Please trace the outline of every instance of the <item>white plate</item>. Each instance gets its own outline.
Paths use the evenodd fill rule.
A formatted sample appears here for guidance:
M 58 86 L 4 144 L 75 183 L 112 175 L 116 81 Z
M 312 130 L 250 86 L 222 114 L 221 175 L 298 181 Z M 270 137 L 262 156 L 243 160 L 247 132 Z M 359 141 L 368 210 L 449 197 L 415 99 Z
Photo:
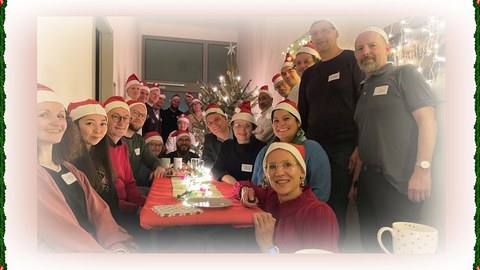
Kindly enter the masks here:
M 190 198 L 186 200 L 186 203 L 193 206 L 207 208 L 219 208 L 231 206 L 233 204 L 230 200 L 223 198 Z

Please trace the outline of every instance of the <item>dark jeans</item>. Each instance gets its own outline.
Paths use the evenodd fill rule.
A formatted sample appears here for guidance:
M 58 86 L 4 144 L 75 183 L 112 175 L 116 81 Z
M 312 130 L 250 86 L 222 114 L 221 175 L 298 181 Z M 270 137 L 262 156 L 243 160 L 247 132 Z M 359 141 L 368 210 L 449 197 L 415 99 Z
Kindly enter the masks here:
M 331 170 L 331 188 L 329 200 L 327 202 L 334 211 L 336 215 L 339 227 L 339 238 L 338 245 L 340 250 L 346 237 L 346 215 L 348 204 L 348 193 L 351 187 L 352 181 L 352 175 L 349 174 L 348 167 L 350 157 L 354 150 L 355 146 L 354 142 L 345 142 L 347 143 L 335 144 L 321 144 L 329 159 Z
M 358 183 L 357 198 L 357 206 L 359 218 L 360 234 L 362 245 L 365 252 L 383 252 L 380 247 L 377 240 L 377 233 L 380 228 L 384 226 L 391 227 L 393 222 L 401 221 L 412 222 L 419 222 L 423 203 L 415 203 L 410 201 L 407 195 L 401 193 L 388 182 L 383 172 L 376 170 L 370 170 L 362 168 Z M 391 238 L 388 233 L 384 235 L 384 243 L 387 248 L 392 250 L 391 243 Z

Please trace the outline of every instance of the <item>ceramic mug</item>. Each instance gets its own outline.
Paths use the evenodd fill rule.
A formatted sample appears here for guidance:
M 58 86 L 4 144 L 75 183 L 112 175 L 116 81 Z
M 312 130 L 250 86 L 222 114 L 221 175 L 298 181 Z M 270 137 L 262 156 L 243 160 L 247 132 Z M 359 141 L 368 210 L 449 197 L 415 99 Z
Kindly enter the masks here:
M 204 165 L 204 161 L 199 158 L 192 158 L 190 161 L 191 168 L 195 170 L 197 170 L 201 169 Z
M 163 168 L 169 168 L 171 165 L 171 159 L 169 158 L 161 158 L 160 163 Z
M 377 239 L 380 246 L 385 253 L 391 253 L 384 245 L 382 241 L 382 235 L 385 231 L 389 231 L 392 235 L 393 254 L 433 254 L 436 252 L 438 240 L 438 230 L 429 226 L 421 224 L 408 222 L 394 222 L 391 227 L 384 227 L 380 228 L 377 234 Z
M 181 157 L 175 157 L 174 160 L 173 164 L 173 168 L 176 170 L 178 170 L 182 169 L 182 167 L 183 161 Z

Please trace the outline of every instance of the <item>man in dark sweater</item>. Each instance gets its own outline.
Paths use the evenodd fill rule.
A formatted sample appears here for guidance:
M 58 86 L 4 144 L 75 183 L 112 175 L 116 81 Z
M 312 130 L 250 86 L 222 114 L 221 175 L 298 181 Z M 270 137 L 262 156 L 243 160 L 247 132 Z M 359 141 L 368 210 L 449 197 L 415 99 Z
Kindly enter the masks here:
M 348 195 L 352 182 L 352 177 L 358 157 L 357 150 L 357 128 L 353 117 L 358 97 L 357 89 L 365 76 L 358 66 L 353 51 L 340 49 L 337 44 L 338 33 L 332 22 L 321 20 L 313 23 L 310 28 L 310 33 L 312 37 L 312 42 L 316 47 L 322 59 L 304 72 L 300 84 L 298 105 L 302 120 L 302 126 L 307 138 L 317 141 L 325 150 L 329 158 L 331 169 L 331 189 L 328 204 L 333 208 L 338 220 L 340 231 L 339 247 L 341 248 L 345 236 L 346 224 L 346 214 L 348 203 Z
M 184 113 L 179 109 L 180 102 L 180 98 L 178 94 L 176 94 L 171 97 L 170 102 L 170 107 L 164 110 L 161 110 L 162 126 L 161 134 L 164 142 L 166 142 L 170 133 L 176 130 L 177 130 L 177 118 Z
M 214 103 L 208 105 L 205 111 L 206 119 L 206 123 L 211 133 L 205 135 L 204 149 L 203 150 L 202 158 L 204 161 L 204 166 L 208 168 L 212 168 L 217 158 L 221 145 L 225 140 L 233 138 L 233 133 L 231 129 L 228 124 L 227 116 L 221 109 L 218 104 Z

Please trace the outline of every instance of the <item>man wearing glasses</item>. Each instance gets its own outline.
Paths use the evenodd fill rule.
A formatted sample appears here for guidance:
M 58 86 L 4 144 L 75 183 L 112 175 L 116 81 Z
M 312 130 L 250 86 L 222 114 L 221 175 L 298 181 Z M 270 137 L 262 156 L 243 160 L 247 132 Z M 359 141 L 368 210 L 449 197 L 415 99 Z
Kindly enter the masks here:
M 145 105 L 146 104 L 140 101 L 131 100 L 127 102 L 130 109 L 130 121 L 126 132 L 122 139 L 127 144 L 129 151 L 129 159 L 133 174 L 137 184 L 137 186 L 143 187 L 147 187 L 151 186 L 151 180 L 155 177 L 162 177 L 166 169 L 160 166 L 160 160 L 151 152 L 150 148 L 146 146 L 145 142 L 142 136 L 137 133 L 141 129 L 145 122 L 147 115 L 147 110 Z M 149 177 L 150 178 L 144 179 L 141 175 L 141 171 L 142 163 L 146 165 L 152 172 Z M 149 188 L 141 188 L 142 191 L 147 191 Z
M 330 21 L 320 20 L 313 23 L 309 29 L 313 44 L 316 48 L 321 58 L 319 62 L 304 71 L 300 85 L 298 106 L 302 121 L 302 127 L 307 138 L 317 141 L 325 150 L 329 158 L 331 169 L 331 186 L 330 197 L 327 203 L 333 208 L 338 220 L 340 232 L 339 247 L 341 248 L 345 237 L 346 225 L 346 215 L 348 203 L 348 195 L 352 182 L 352 176 L 354 172 L 357 159 L 357 138 L 358 134 L 355 122 L 353 118 L 358 97 L 357 90 L 365 76 L 358 66 L 353 51 L 340 49 L 337 44 L 338 33 L 336 28 Z

